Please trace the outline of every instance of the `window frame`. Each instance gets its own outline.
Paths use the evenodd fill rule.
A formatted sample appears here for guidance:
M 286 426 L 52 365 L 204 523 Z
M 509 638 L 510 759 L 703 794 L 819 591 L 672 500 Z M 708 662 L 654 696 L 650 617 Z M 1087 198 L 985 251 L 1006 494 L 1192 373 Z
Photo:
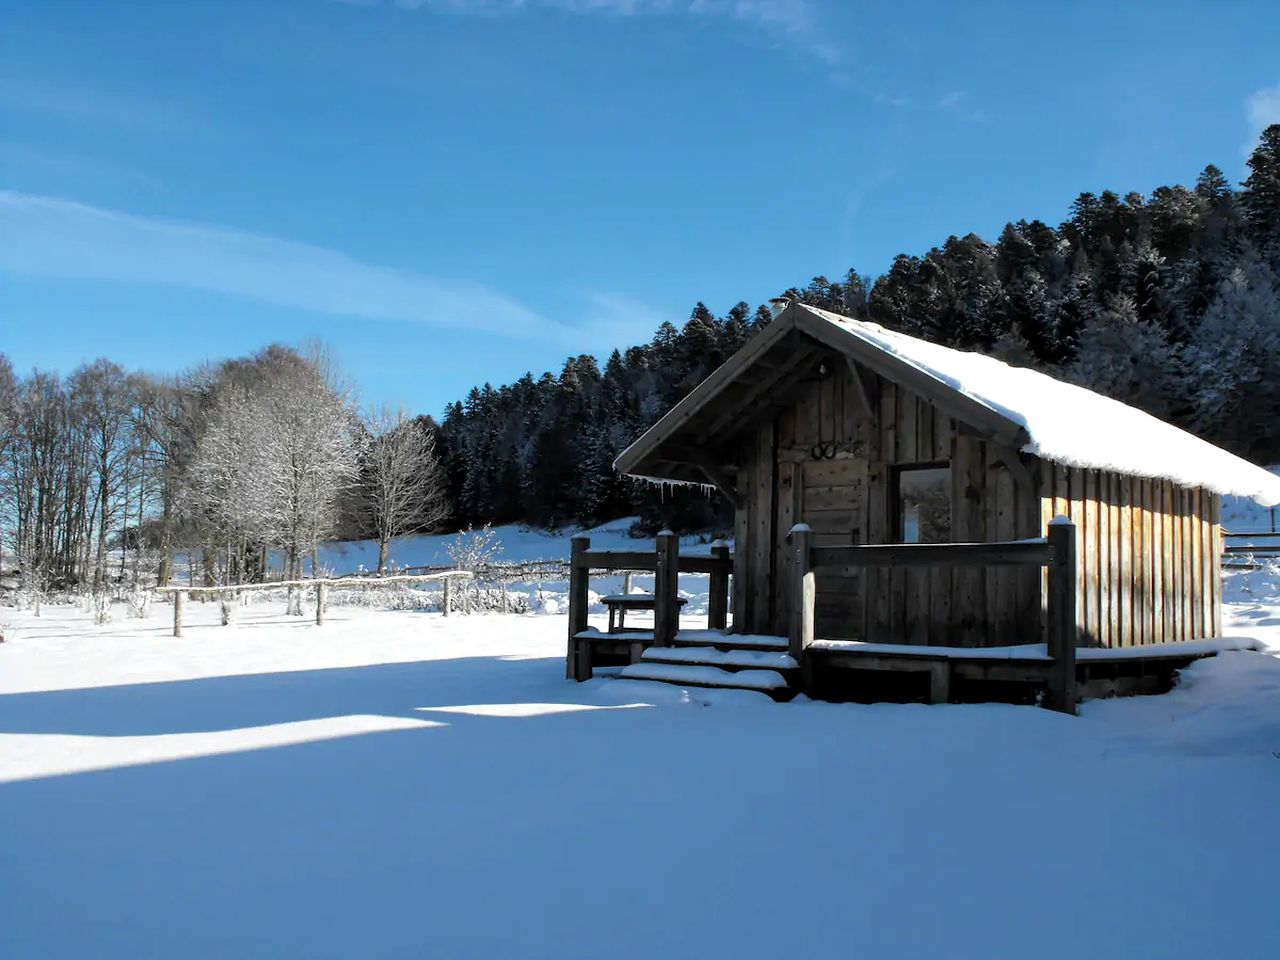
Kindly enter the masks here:
M 906 472 L 936 469 L 948 469 L 950 487 L 954 488 L 954 478 L 951 459 L 936 459 L 932 460 L 891 464 L 889 475 L 889 512 L 896 544 L 905 544 L 905 518 L 900 490 L 900 478 L 902 473 Z M 949 523 L 948 542 L 953 542 L 951 530 L 954 520 L 954 497 L 948 498 Z

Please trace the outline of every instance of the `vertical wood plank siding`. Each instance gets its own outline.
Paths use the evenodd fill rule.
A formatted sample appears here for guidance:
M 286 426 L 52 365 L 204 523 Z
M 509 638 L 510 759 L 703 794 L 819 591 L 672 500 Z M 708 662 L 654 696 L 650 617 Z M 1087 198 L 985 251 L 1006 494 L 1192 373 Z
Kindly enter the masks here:
M 1078 618 L 1083 645 L 1115 647 L 1190 640 L 1221 634 L 1219 495 L 1205 489 L 1180 487 L 1166 481 L 1042 464 L 1042 493 L 1048 514 L 1064 513 L 1080 526 L 1080 560 L 1077 578 L 1078 594 Z
M 1221 619 L 1219 497 L 1207 490 L 1179 488 L 1170 482 L 1040 462 L 962 431 L 955 420 L 914 393 L 869 372 L 862 377 L 873 416 L 867 418 L 845 360 L 832 356 L 799 373 L 790 404 L 750 430 L 739 451 L 737 483 L 745 502 L 735 518 L 734 621 L 736 630 L 786 634 L 789 608 L 787 532 L 797 521 L 810 524 L 815 544 L 895 543 L 899 538 L 892 486 L 895 466 L 941 462 L 951 464 L 952 539 L 961 543 L 1044 536 L 1046 521 L 1061 513 L 1078 526 L 1077 623 L 1083 645 L 1128 646 L 1219 635 Z M 1025 642 L 1045 636 L 1044 571 L 995 566 L 986 569 L 852 568 L 818 570 L 817 636 L 901 643 L 983 646 Z M 831 445 L 829 455 L 812 456 L 818 445 Z

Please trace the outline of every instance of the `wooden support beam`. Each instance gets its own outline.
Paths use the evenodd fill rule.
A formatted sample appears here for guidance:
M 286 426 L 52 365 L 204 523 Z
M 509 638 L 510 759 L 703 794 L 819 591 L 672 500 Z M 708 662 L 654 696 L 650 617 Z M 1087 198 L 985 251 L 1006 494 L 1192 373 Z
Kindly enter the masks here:
M 815 638 L 816 581 L 811 562 L 812 531 L 807 524 L 799 523 L 793 526 L 788 536 L 790 548 L 790 570 L 791 606 L 789 622 L 789 654 L 801 664 Z
M 746 501 L 737 488 L 735 481 L 730 477 L 709 457 L 704 454 L 698 454 L 694 462 L 717 490 L 731 502 L 735 509 L 740 510 L 745 508 Z
M 589 537 L 578 535 L 571 538 L 571 562 L 570 571 L 567 663 L 567 678 L 579 681 L 592 679 L 591 645 L 576 640 L 577 634 L 587 629 L 588 621 L 588 599 L 589 569 L 579 558 L 589 550 L 590 542 Z
M 678 596 L 678 579 L 680 562 L 678 537 L 669 530 L 664 530 L 657 535 L 655 573 L 655 605 L 654 646 L 670 646 L 674 641 L 678 628 L 678 618 L 680 606 L 676 601 Z
M 1049 524 L 1048 539 L 1055 555 L 1048 571 L 1047 633 L 1046 639 L 1048 652 L 1053 659 L 1046 705 L 1055 710 L 1075 715 L 1077 702 L 1076 681 L 1076 646 L 1077 632 L 1075 616 L 1076 600 L 1076 527 L 1065 517 L 1056 517 Z
M 720 563 L 719 568 L 710 574 L 708 601 L 708 628 L 714 630 L 726 630 L 728 619 L 728 601 L 729 579 L 732 563 L 729 547 L 717 541 L 711 548 L 711 556 Z
M 867 420 L 874 420 L 874 414 L 872 406 L 873 385 L 869 383 L 869 378 L 857 362 L 851 357 L 846 357 L 847 365 L 850 373 L 853 388 L 852 393 L 858 413 Z
M 935 704 L 947 704 L 950 700 L 951 662 L 945 658 L 933 661 L 929 664 L 930 684 L 930 703 Z

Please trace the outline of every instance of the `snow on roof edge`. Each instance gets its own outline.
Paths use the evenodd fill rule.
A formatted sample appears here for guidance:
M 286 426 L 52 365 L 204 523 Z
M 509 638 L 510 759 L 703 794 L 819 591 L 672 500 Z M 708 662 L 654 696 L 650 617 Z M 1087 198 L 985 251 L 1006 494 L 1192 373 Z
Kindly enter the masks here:
M 1064 466 L 1113 471 L 1135 476 L 1168 480 L 1185 486 L 1204 487 L 1221 494 L 1249 497 L 1265 507 L 1280 504 L 1280 478 L 1260 467 L 1139 409 L 1029 368 L 1015 367 L 989 356 L 938 345 L 870 323 L 805 306 L 810 312 L 905 362 L 1024 428 L 1030 438 L 1023 451 Z

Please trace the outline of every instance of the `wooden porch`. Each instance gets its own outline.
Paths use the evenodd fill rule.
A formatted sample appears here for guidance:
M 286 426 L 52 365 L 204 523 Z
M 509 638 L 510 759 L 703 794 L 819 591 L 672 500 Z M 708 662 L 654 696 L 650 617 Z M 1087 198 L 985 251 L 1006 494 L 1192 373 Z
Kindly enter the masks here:
M 791 599 L 788 637 L 731 632 L 728 628 L 729 590 L 733 559 L 727 547 L 713 546 L 710 556 L 679 553 L 677 537 L 667 532 L 659 535 L 655 552 L 592 550 L 586 538 L 574 538 L 571 568 L 568 676 L 576 680 L 590 679 L 598 667 L 619 667 L 623 678 L 663 681 L 684 686 L 757 690 L 784 701 L 801 692 L 820 699 L 1032 702 L 1073 714 L 1079 699 L 1166 691 L 1178 670 L 1197 659 L 1234 646 L 1222 639 L 1113 649 L 1084 645 L 1076 619 L 1076 528 L 1061 516 L 1051 523 L 1044 538 L 993 543 L 897 544 L 854 546 L 813 546 L 809 528 L 799 524 L 789 533 L 787 569 Z M 950 646 L 819 638 L 814 632 L 818 570 L 833 565 L 846 570 L 870 567 L 1024 567 L 1044 571 L 1043 641 L 1000 646 Z M 593 572 L 652 572 L 655 577 L 653 626 L 646 629 L 600 630 L 587 625 L 588 580 Z M 681 572 L 710 575 L 708 629 L 680 629 L 677 578 Z

